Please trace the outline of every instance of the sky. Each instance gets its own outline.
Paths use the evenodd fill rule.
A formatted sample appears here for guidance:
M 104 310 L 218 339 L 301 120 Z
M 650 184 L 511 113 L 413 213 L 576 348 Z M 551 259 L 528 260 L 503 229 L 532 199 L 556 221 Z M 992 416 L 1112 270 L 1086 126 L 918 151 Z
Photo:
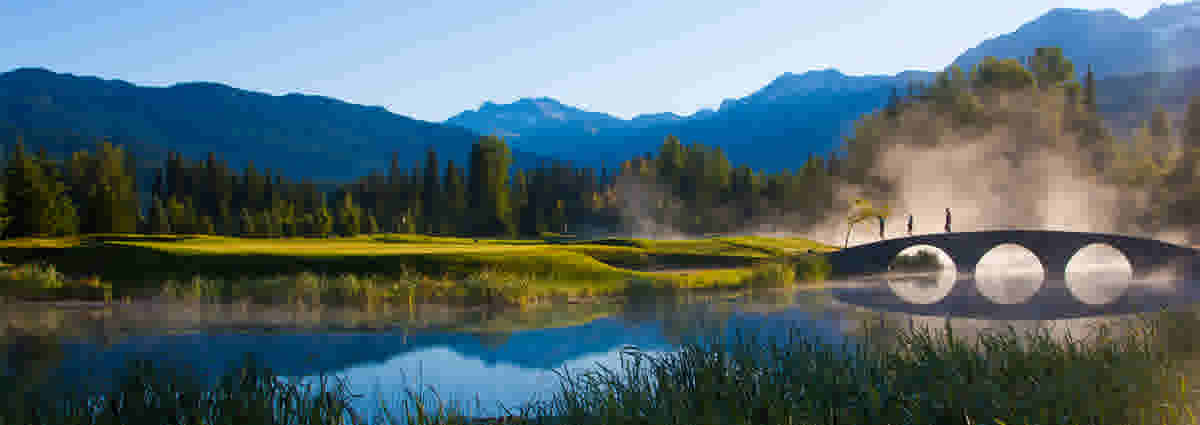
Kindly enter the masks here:
M 0 72 L 25 67 L 128 81 L 137 85 L 165 86 L 181 82 L 208 81 L 278 95 L 293 93 L 321 95 L 359 104 L 383 106 L 392 112 L 427 121 L 441 121 L 486 102 L 508 103 L 524 97 L 552 97 L 573 106 L 626 118 L 643 113 L 673 112 L 684 115 L 754 92 L 784 72 L 798 73 L 832 67 L 850 75 L 891 74 L 906 70 L 940 70 L 965 50 L 986 39 L 1007 33 L 1054 8 L 1115 9 L 1134 19 L 1165 2 L 1158 0 L 1009 0 L 996 2 L 931 0 L 755 1 L 541 1 L 537 0 L 487 1 L 376 0 L 339 2 L 298 0 L 225 1 L 102 1 L 10 0 L 0 3 Z

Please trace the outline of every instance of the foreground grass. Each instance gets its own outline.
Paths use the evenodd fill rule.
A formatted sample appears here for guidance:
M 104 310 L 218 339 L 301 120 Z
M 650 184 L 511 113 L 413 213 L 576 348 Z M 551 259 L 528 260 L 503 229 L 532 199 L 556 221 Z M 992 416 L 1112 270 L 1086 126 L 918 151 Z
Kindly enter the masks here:
M 89 424 L 185 423 L 189 424 L 260 423 L 285 424 L 400 423 L 443 424 L 492 423 L 547 424 L 1158 424 L 1195 423 L 1197 400 L 1188 379 L 1187 356 L 1169 350 L 1164 338 L 1171 324 L 1151 318 L 1122 333 L 1104 327 L 1086 339 L 1057 339 L 1045 332 L 984 334 L 972 341 L 931 329 L 908 329 L 889 339 L 870 333 L 863 345 L 835 347 L 795 335 L 786 341 L 738 341 L 686 346 L 677 353 L 658 356 L 628 350 L 618 368 L 560 372 L 560 389 L 548 398 L 516 409 L 505 421 L 469 419 L 462 404 L 438 399 L 435 391 L 418 390 L 395 396 L 393 405 L 380 404 L 369 413 L 351 409 L 352 393 L 336 379 L 319 379 L 316 387 L 279 379 L 253 363 L 222 379 L 216 388 L 199 388 L 184 377 L 138 363 L 113 391 L 84 397 L 36 397 L 37 392 L 9 392 L 0 408 L 0 424 L 76 423 Z
M 323 292 L 322 298 L 362 299 L 367 302 L 403 300 L 410 303 L 458 299 L 468 303 L 524 304 L 537 299 L 618 294 L 635 286 L 658 288 L 736 288 L 755 285 L 790 285 L 798 275 L 802 280 L 818 280 L 820 273 L 764 273 L 773 248 L 782 253 L 786 246 L 820 246 L 810 241 L 778 240 L 779 247 L 771 248 L 769 238 L 737 238 L 678 241 L 614 240 L 559 243 L 531 240 L 491 240 L 413 235 L 320 239 L 295 238 L 254 239 L 207 236 L 137 235 L 91 235 L 87 237 L 55 240 L 33 239 L 0 241 L 0 256 L 13 263 L 47 262 L 52 268 L 42 287 L 51 288 L 56 280 L 102 280 L 109 292 L 96 292 L 92 298 L 157 295 L 166 290 L 173 294 L 199 294 L 203 298 L 237 299 L 242 293 L 261 298 L 263 294 L 284 289 L 300 298 Z M 12 288 L 38 288 L 30 284 L 6 284 L 4 276 L 0 276 L 0 292 L 19 297 L 31 291 Z M 649 272 L 654 265 L 676 268 L 720 266 L 716 269 L 691 269 L 684 272 Z M 74 294 L 49 291 L 48 296 Z

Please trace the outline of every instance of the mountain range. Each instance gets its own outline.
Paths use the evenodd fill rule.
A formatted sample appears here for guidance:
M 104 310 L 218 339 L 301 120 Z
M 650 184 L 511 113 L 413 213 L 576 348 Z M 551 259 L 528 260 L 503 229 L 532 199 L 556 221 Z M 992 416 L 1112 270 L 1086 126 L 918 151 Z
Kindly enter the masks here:
M 203 160 L 209 151 L 217 153 L 238 170 L 252 160 L 258 169 L 272 168 L 278 174 L 296 178 L 311 177 L 318 181 L 344 180 L 365 175 L 371 169 L 387 169 L 393 153 L 398 153 L 404 168 L 423 158 L 426 147 L 436 146 L 441 159 L 454 159 L 463 165 L 478 134 L 465 129 L 418 120 L 394 114 L 381 107 L 356 105 L 325 97 L 297 94 L 275 96 L 207 82 L 183 83 L 165 87 L 141 87 L 122 81 L 55 73 L 44 69 L 24 68 L 0 74 L 0 139 L 10 144 L 19 137 L 30 144 L 46 148 L 51 155 L 62 155 L 83 149 L 94 148 L 97 138 L 105 137 L 136 152 L 144 166 L 161 166 L 169 150 L 174 150 L 193 160 Z M 514 162 L 529 167 L 546 158 L 515 150 Z
M 549 159 L 573 160 L 577 165 L 614 165 L 633 156 L 654 151 L 669 133 L 688 143 L 698 142 L 721 147 L 733 163 L 768 170 L 798 167 L 808 154 L 833 152 L 852 131 L 854 120 L 883 106 L 894 89 L 933 78 L 933 72 L 907 71 L 892 75 L 848 76 L 835 69 L 783 74 L 746 97 L 725 99 L 716 110 L 705 109 L 689 115 L 646 113 L 627 119 L 573 107 L 553 98 L 525 98 L 505 105 L 488 102 L 438 123 L 417 120 L 392 113 L 381 107 L 356 105 L 321 96 L 294 94 L 275 96 L 204 82 L 174 84 L 168 87 L 143 87 L 123 82 L 27 68 L 0 74 L 0 140 L 9 145 L 18 137 L 58 155 L 93 146 L 99 136 L 130 147 L 149 166 L 159 166 L 169 149 L 198 160 L 214 150 L 238 168 L 253 160 L 258 168 L 271 168 L 287 176 L 343 181 L 386 166 L 395 152 L 407 168 L 422 158 L 425 148 L 435 146 L 441 159 L 465 161 L 472 142 L 483 133 L 504 136 L 513 148 L 516 167 L 528 167 Z M 951 64 L 967 68 L 988 56 L 1015 57 L 1031 55 L 1036 47 L 1059 45 L 1081 74 L 1090 65 L 1097 75 L 1100 109 L 1114 126 L 1128 128 L 1146 117 L 1156 103 L 1177 114 L 1200 83 L 1200 0 L 1182 4 L 1162 6 L 1135 20 L 1112 10 L 1055 9 L 1005 35 L 986 40 L 961 54 Z
M 503 135 L 517 148 L 581 162 L 602 160 L 611 164 L 645 152 L 655 151 L 667 134 L 677 136 L 686 143 L 697 142 L 720 146 L 734 163 L 748 163 L 756 168 L 775 169 L 796 167 L 810 152 L 825 152 L 833 149 L 840 140 L 840 136 L 848 133 L 854 120 L 885 104 L 894 87 L 902 87 L 911 81 L 930 81 L 935 73 L 912 71 L 890 76 L 849 77 L 834 68 L 800 74 L 785 73 L 762 88 L 740 99 L 725 99 L 717 110 L 702 110 L 686 117 L 670 113 L 644 114 L 625 120 L 606 114 L 586 111 L 566 105 L 552 98 L 530 98 L 503 105 L 487 102 L 477 110 L 465 111 L 444 122 L 482 133 Z
M 893 87 L 903 89 L 909 81 L 931 81 L 936 73 L 910 70 L 893 75 L 848 76 L 833 68 L 799 74 L 785 73 L 761 89 L 742 98 L 724 100 L 717 111 L 705 110 L 686 116 L 667 113 L 640 115 L 625 121 L 610 115 L 580 110 L 550 98 L 522 99 L 504 106 L 489 102 L 476 110 L 468 110 L 444 121 L 479 132 L 505 135 L 515 146 L 555 156 L 580 160 L 601 157 L 614 161 L 654 149 L 666 134 L 673 134 L 686 141 L 721 146 L 733 162 L 770 170 L 797 167 L 808 152 L 825 153 L 837 149 L 843 137 L 852 134 L 852 121 L 885 105 Z M 1186 103 L 1184 94 L 1197 87 L 1195 78 L 1176 75 L 1200 64 L 1200 1 L 1156 8 L 1139 19 L 1132 19 L 1114 10 L 1054 9 L 1012 32 L 983 42 L 961 54 L 951 64 L 968 70 L 987 56 L 1006 58 L 1030 56 L 1038 46 L 1060 46 L 1082 76 L 1090 64 L 1097 78 L 1110 80 L 1099 84 L 1101 110 L 1122 129 L 1145 119 L 1155 103 L 1164 104 L 1169 111 L 1179 112 Z

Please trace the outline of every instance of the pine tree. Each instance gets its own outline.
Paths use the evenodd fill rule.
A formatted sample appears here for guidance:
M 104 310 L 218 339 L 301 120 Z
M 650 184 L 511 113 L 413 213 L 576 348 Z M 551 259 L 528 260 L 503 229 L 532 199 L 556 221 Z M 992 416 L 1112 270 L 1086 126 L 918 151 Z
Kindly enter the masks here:
M 275 236 L 271 232 L 271 218 L 268 210 L 263 209 L 254 214 L 252 218 L 254 222 L 255 229 L 260 237 L 271 237 Z
M 1094 116 L 1097 112 L 1096 101 L 1097 103 L 1096 94 L 1096 90 L 1094 76 L 1091 65 L 1089 63 L 1086 74 L 1083 96 L 1083 102 L 1088 113 Z
M 482 137 L 473 145 L 470 160 L 471 174 L 468 179 L 468 203 L 470 213 L 474 215 L 472 234 L 492 236 L 513 234 L 508 188 L 508 174 L 511 163 L 511 154 L 504 140 L 494 136 Z
M 6 169 L 5 194 L 11 213 L 11 219 L 6 229 L 6 237 L 35 235 L 49 233 L 48 219 L 49 193 L 42 167 L 36 163 L 34 159 L 26 155 L 23 143 L 19 138 Z
M 524 223 L 526 211 L 528 210 L 528 200 L 529 196 L 528 191 L 527 178 L 524 170 L 518 170 L 512 180 L 512 191 L 510 203 L 512 210 L 512 217 L 513 225 L 517 230 L 517 234 L 522 234 L 527 227 Z
M 443 218 L 440 214 L 439 207 L 441 203 L 440 194 L 440 190 L 438 182 L 438 172 L 439 168 L 437 160 L 436 153 L 432 147 L 428 147 L 424 169 L 424 176 L 422 192 L 422 222 L 424 225 L 423 233 L 432 234 L 436 234 L 440 232 L 439 225 L 443 222 Z
M 333 232 L 333 218 L 329 212 L 324 198 L 324 194 L 320 197 L 322 198 L 314 217 L 314 222 L 316 229 L 316 236 L 321 237 L 326 237 Z
M 254 217 L 251 215 L 248 208 L 242 208 L 239 215 L 239 230 L 240 236 L 255 236 L 257 233 L 256 225 Z
M 204 215 L 200 217 L 199 232 L 203 234 L 210 235 L 215 234 L 215 228 L 212 220 L 210 216 Z
M 444 204 L 445 225 L 446 224 L 445 232 L 451 234 L 456 234 L 462 232 L 463 222 L 463 218 L 466 213 L 466 193 L 461 169 L 456 166 L 453 160 L 449 160 L 444 178 L 445 181 L 444 186 L 445 199 Z
M 375 234 L 379 233 L 379 226 L 377 222 L 374 214 L 368 214 L 366 221 L 366 234 Z
M 217 218 L 214 223 L 215 226 L 221 235 L 231 236 L 238 233 L 238 226 L 235 218 L 232 214 L 232 209 L 229 199 L 221 199 L 218 203 Z
M 354 204 L 352 196 L 350 192 L 346 190 L 343 194 L 337 210 L 339 227 L 338 231 L 341 235 L 349 237 L 356 236 L 359 232 L 361 228 L 360 218 L 361 214 L 358 210 L 358 207 Z
M 154 234 L 167 234 L 171 233 L 171 229 L 167 211 L 166 210 L 161 199 L 155 198 L 153 201 L 148 221 L 149 221 L 149 233 Z
M 1193 96 L 1190 100 L 1186 113 L 1182 137 L 1184 146 L 1190 149 L 1200 146 L 1200 96 Z
M 1168 115 L 1161 105 L 1155 107 L 1155 109 L 1152 114 L 1150 125 L 1150 135 L 1153 140 L 1154 151 L 1157 158 L 1161 161 L 1171 149 L 1170 142 L 1171 127 Z

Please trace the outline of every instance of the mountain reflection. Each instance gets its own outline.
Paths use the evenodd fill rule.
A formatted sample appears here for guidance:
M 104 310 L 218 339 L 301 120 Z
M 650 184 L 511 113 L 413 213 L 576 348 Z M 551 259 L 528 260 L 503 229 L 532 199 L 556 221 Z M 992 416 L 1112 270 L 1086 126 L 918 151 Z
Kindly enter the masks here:
M 1030 330 L 1048 326 L 1082 335 L 1125 314 L 1159 310 L 1164 305 L 1176 307 L 1172 321 L 1200 324 L 1195 315 L 1183 307 L 1200 299 L 1200 291 L 1179 290 L 1168 292 L 1134 285 L 1115 302 L 1101 305 L 1061 299 L 1032 304 L 995 304 L 982 297 L 967 299 L 947 288 L 977 283 L 969 280 L 948 281 L 936 275 L 905 276 L 893 281 L 862 281 L 825 290 L 780 290 L 645 297 L 618 303 L 547 306 L 522 311 L 458 314 L 442 312 L 443 320 L 391 321 L 357 329 L 315 327 L 301 312 L 294 313 L 304 327 L 273 321 L 259 329 L 241 322 L 232 330 L 225 321 L 205 322 L 222 316 L 205 309 L 222 310 L 229 306 L 187 305 L 199 318 L 190 327 L 177 315 L 184 307 L 157 310 L 126 306 L 139 312 L 134 321 L 122 306 L 106 313 L 52 310 L 0 312 L 9 329 L 0 338 L 5 348 L 6 384 L 21 385 L 44 381 L 65 387 L 103 388 L 133 360 L 142 359 L 215 379 L 240 364 L 249 353 L 283 376 L 306 377 L 331 374 L 346 377 L 358 393 L 399 394 L 415 385 L 434 388 L 461 399 L 478 397 L 484 407 L 500 402 L 508 406 L 557 389 L 556 371 L 618 366 L 621 351 L 629 346 L 648 353 L 671 352 L 682 344 L 747 340 L 784 342 L 798 336 L 832 344 L 854 343 L 869 333 L 884 345 L 896 331 L 912 326 L 953 327 L 961 336 L 992 329 Z M 1183 350 L 1197 350 L 1188 337 L 1173 343 Z M 326 311 L 321 316 L 336 318 L 343 313 Z

